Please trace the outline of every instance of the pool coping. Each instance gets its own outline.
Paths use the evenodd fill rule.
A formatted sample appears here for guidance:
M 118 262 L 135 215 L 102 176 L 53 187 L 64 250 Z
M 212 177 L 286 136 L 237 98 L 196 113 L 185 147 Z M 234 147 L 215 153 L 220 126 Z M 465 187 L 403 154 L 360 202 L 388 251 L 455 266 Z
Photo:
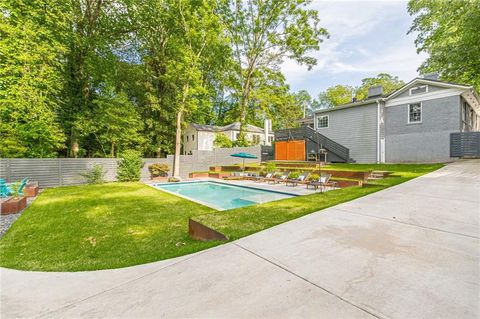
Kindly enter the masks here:
M 236 208 L 224 209 L 226 208 L 221 208 L 215 205 L 199 200 L 195 199 L 176 193 L 160 188 L 154 186 L 158 185 L 176 185 L 181 184 L 202 183 L 206 182 L 220 184 L 240 188 L 246 188 L 268 192 L 280 194 L 295 197 L 301 196 L 301 195 L 290 193 L 273 190 L 269 190 L 261 188 L 257 188 L 249 186 L 238 185 L 219 181 L 215 181 L 208 179 L 203 180 L 196 180 L 180 182 L 160 183 L 148 183 L 147 185 L 153 188 L 182 198 L 202 205 L 216 210 L 221 211 L 231 210 Z M 272 202 L 283 199 L 279 199 L 260 203 L 256 203 L 252 205 L 247 205 L 252 206 L 261 204 L 269 202 Z M 246 208 L 247 206 L 241 206 Z M 241 207 L 237 207 L 237 208 L 241 208 Z

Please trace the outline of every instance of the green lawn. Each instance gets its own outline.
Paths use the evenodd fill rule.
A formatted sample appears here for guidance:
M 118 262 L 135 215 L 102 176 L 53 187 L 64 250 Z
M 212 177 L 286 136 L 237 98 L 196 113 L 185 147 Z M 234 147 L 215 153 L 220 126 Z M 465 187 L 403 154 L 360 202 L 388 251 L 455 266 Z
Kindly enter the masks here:
M 45 190 L 20 217 L 0 241 L 0 265 L 4 267 L 29 270 L 60 271 L 70 271 L 89 270 L 122 267 L 150 262 L 187 254 L 207 248 L 217 244 L 200 242 L 190 239 L 187 233 L 188 218 L 200 214 L 206 214 L 215 210 L 155 189 L 140 183 L 107 183 L 109 184 L 53 188 Z
M 369 169 L 394 171 L 395 176 L 384 179 L 373 185 L 366 187 L 355 187 L 298 197 L 227 211 L 217 211 L 149 187 L 139 183 L 111 183 L 100 185 L 66 187 L 47 189 L 38 198 L 21 216 L 0 241 L 0 266 L 26 270 L 61 271 L 73 271 L 115 268 L 150 262 L 187 254 L 220 244 L 220 242 L 201 242 L 190 239 L 187 234 L 188 226 L 187 220 L 191 217 L 225 234 L 231 240 L 236 239 L 339 203 L 351 200 L 408 180 L 440 168 L 442 164 L 426 165 L 386 165 L 336 164 L 331 167 L 362 170 Z

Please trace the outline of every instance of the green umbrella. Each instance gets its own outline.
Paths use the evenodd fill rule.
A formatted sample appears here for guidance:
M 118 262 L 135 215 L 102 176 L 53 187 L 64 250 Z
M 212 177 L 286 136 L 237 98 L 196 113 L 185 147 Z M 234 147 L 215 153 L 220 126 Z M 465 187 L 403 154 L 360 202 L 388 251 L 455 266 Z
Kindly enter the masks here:
M 247 153 L 243 152 L 241 152 L 239 153 L 232 154 L 229 156 L 241 158 L 243 159 L 243 168 L 242 172 L 246 171 L 245 170 L 245 158 L 254 159 L 258 158 L 258 157 L 252 154 Z

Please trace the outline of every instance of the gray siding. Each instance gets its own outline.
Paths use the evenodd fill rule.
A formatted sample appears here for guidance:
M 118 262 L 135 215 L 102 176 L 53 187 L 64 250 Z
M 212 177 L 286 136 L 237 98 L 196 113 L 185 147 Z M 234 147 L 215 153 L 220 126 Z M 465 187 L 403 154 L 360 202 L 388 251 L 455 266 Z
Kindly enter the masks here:
M 359 163 L 375 163 L 377 160 L 377 103 L 362 105 L 343 109 L 333 110 L 326 112 L 316 114 L 316 116 L 329 115 L 329 128 L 319 128 L 317 132 L 350 149 L 350 157 Z
M 422 103 L 422 123 L 414 124 L 408 124 L 408 104 L 399 105 L 386 107 L 385 114 L 386 142 L 386 162 L 443 162 L 452 160 L 449 153 L 449 149 L 450 133 L 460 131 L 460 97 L 456 96 L 443 98 L 424 101 Z
M 444 87 L 436 86 L 428 84 L 428 92 L 426 93 L 421 93 L 413 95 L 414 96 L 422 97 L 421 96 L 421 95 L 430 93 L 438 91 L 445 90 L 445 88 Z M 426 84 L 418 84 L 420 85 L 409 86 L 407 90 L 396 97 L 395 98 L 411 97 L 410 93 L 410 88 L 418 86 L 422 86 Z

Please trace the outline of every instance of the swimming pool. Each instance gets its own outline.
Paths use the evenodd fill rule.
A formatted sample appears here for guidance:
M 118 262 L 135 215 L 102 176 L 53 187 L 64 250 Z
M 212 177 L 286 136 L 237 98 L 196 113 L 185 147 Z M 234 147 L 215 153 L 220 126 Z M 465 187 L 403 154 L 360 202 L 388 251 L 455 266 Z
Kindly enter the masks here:
M 224 210 L 242 207 L 287 198 L 294 197 L 295 195 L 284 193 L 242 186 L 230 185 L 222 183 L 205 181 L 199 182 L 188 182 L 180 183 L 158 184 L 152 185 L 157 188 L 205 205 L 220 210 Z

